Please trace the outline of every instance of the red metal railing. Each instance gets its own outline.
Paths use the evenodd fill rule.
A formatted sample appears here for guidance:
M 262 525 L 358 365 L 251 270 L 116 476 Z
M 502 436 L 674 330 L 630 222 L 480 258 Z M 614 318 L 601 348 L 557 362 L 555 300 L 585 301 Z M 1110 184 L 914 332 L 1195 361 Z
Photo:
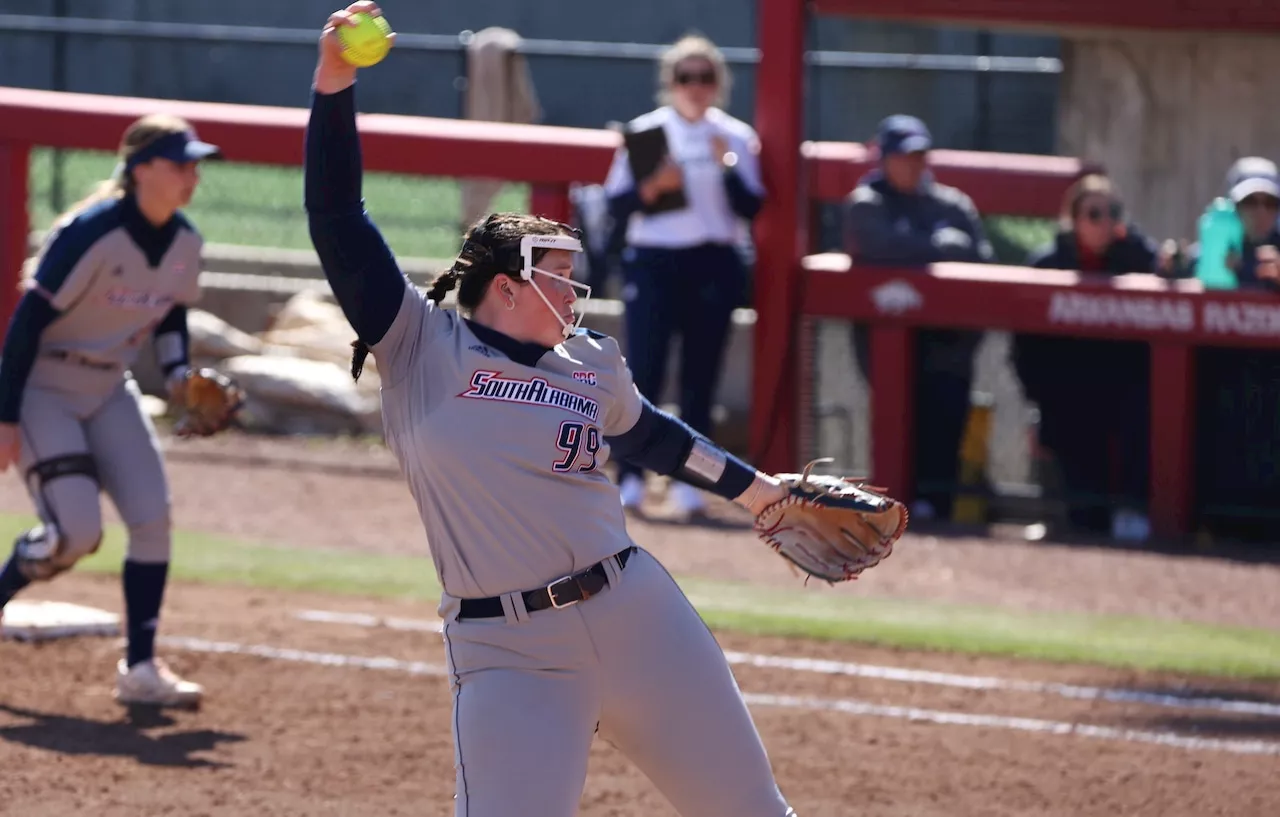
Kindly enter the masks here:
M 6 321 L 15 303 L 14 287 L 25 255 L 28 231 L 28 172 L 30 149 L 33 145 L 114 151 L 126 126 L 139 116 L 162 110 L 188 119 L 205 138 L 222 146 L 228 159 L 240 162 L 299 166 L 302 161 L 302 140 L 308 113 L 306 109 L 193 102 L 0 88 L 0 237 L 0 263 L 4 272 L 0 285 L 0 308 Z M 483 176 L 533 184 L 532 208 L 546 215 L 563 218 L 568 216 L 567 192 L 569 183 L 599 181 L 605 176 L 619 137 L 611 131 L 475 122 L 460 120 L 362 113 L 359 118 L 366 167 L 371 170 L 443 176 Z
M 0 310 L 7 321 L 17 299 L 15 287 L 25 255 L 30 227 L 27 208 L 29 155 L 33 144 L 76 149 L 114 150 L 126 125 L 147 112 L 166 111 L 190 120 L 203 137 L 222 146 L 229 160 L 250 163 L 300 166 L 307 111 L 302 109 L 118 97 L 0 88 Z M 798 142 L 800 149 L 786 154 L 777 148 L 800 132 L 762 113 L 759 131 L 764 147 L 762 159 L 769 196 L 757 237 L 762 251 L 755 295 L 758 319 L 755 333 L 753 443 L 765 438 L 770 443 L 752 452 L 759 465 L 775 471 L 794 468 L 794 405 L 774 400 L 777 394 L 798 394 L 791 346 L 787 340 L 801 305 L 795 283 L 806 247 L 807 207 L 812 201 L 841 199 L 872 163 L 864 147 L 855 144 Z M 489 123 L 364 113 L 359 119 L 366 165 L 370 170 L 454 177 L 480 176 L 531 183 L 533 211 L 563 219 L 568 217 L 568 187 L 573 182 L 602 182 L 619 139 L 612 131 Z M 1074 159 L 937 150 L 933 167 L 940 180 L 969 189 L 983 212 L 1052 215 L 1063 190 L 1081 169 Z M 761 77 L 762 92 L 768 92 L 767 78 Z
M 0 87 L 0 206 L 0 257 L 4 264 L 0 308 L 6 318 L 13 305 L 12 284 L 26 252 L 29 150 L 33 145 L 114 151 L 127 124 L 145 114 L 164 110 L 190 120 L 204 138 L 222 146 L 228 159 L 239 162 L 299 166 L 302 160 L 302 138 L 307 116 L 306 109 L 209 103 L 53 92 Z M 568 217 L 568 186 L 575 182 L 603 182 L 619 139 L 609 130 L 520 125 L 380 114 L 359 114 L 366 167 L 370 170 L 452 177 L 483 176 L 533 184 L 533 211 L 562 219 Z M 1075 159 L 941 150 L 934 157 L 934 168 L 942 182 L 973 189 L 975 201 L 981 211 L 1027 215 L 1051 215 L 1063 188 L 1080 169 Z M 848 194 L 857 178 L 872 166 L 867 150 L 859 144 L 804 142 L 794 161 L 798 173 L 803 166 L 813 200 L 836 200 Z M 776 203 L 790 194 L 782 185 L 772 185 L 771 201 Z M 799 216 L 787 219 L 786 230 L 797 230 Z
M 1061 31 L 1065 29 L 1107 30 L 1225 32 L 1256 34 L 1280 31 L 1280 8 L 1273 3 L 1256 0 L 1179 0 L 1133 0 L 1124 4 L 1107 0 L 815 0 L 816 13 L 827 15 L 849 15 L 861 18 L 993 28 L 1012 27 L 1023 29 Z
M 803 98 L 807 16 L 813 14 L 1003 26 L 1101 25 L 1137 29 L 1280 30 L 1280 7 L 1243 0 L 1195 4 L 1161 17 L 1168 4 L 1145 0 L 1132 7 L 1096 0 L 1071 3 L 1060 0 L 820 0 L 810 5 L 791 0 L 759 0 L 760 62 L 757 71 L 757 128 L 763 137 L 766 182 L 786 192 L 762 214 L 758 258 L 763 280 L 757 285 L 756 368 L 751 438 L 756 461 L 768 471 L 797 467 L 798 410 L 802 399 L 795 372 L 804 364 L 798 343 L 789 342 L 804 316 L 865 320 L 871 324 L 873 478 L 905 499 L 911 495 L 910 448 L 913 439 L 911 357 L 916 325 L 1017 329 L 1109 337 L 1138 337 L 1151 344 L 1153 408 L 1151 506 L 1153 526 L 1160 535 L 1185 534 L 1192 506 L 1194 349 L 1202 345 L 1280 346 L 1280 308 L 1264 293 L 1200 293 L 1195 282 L 1167 282 L 1150 275 L 1112 280 L 1088 280 L 1074 274 L 1012 268 L 939 265 L 930 270 L 850 269 L 847 255 L 806 256 L 806 233 L 784 229 L 810 199 L 831 200 L 845 196 L 869 161 L 859 146 L 804 146 L 798 100 Z M 939 180 L 965 189 L 983 214 L 1054 215 L 1066 186 L 1085 168 L 1073 159 L 936 153 Z M 876 308 L 875 292 L 893 280 L 901 303 L 920 303 L 901 312 Z M 797 151 L 817 159 L 806 174 L 792 158 Z M 843 157 L 844 170 L 829 174 L 821 160 L 837 158 Z
M 930 152 L 931 169 L 940 183 L 957 187 L 969 194 L 980 213 L 1040 217 L 1056 217 L 1064 191 L 1084 171 L 1092 168 L 1074 157 L 1065 157 L 937 149 Z M 875 166 L 874 151 L 858 143 L 811 142 L 802 145 L 800 151 L 805 160 L 811 198 L 818 201 L 837 201 L 847 197 L 861 177 Z
M 831 253 L 807 257 L 803 312 L 810 316 L 866 321 L 870 326 L 871 376 L 871 427 L 874 479 L 900 497 L 911 497 L 914 388 L 911 359 L 915 330 L 920 326 L 1003 330 L 1149 342 L 1151 349 L 1151 455 L 1150 512 L 1155 532 L 1174 537 L 1187 531 L 1193 505 L 1195 349 L 1206 345 L 1280 349 L 1280 302 L 1266 292 L 1204 291 L 1196 280 L 1168 280 L 1146 273 L 1109 278 L 1064 271 L 967 264 L 937 264 L 928 269 L 851 268 L 848 255 Z
M 798 330 L 803 313 L 800 295 L 803 257 L 810 251 L 808 225 L 811 202 L 843 199 L 873 162 L 865 147 L 855 144 L 804 143 L 803 112 L 807 18 L 811 13 L 862 14 L 861 0 L 849 0 L 841 7 L 823 8 L 793 0 L 761 0 L 757 3 L 760 61 L 756 70 L 756 128 L 762 141 L 762 167 L 770 197 L 762 210 L 757 228 L 756 322 L 753 347 L 755 380 L 752 387 L 751 454 L 760 468 L 773 472 L 797 467 L 800 394 L 804 388 Z M 1076 159 L 1044 156 L 1022 156 L 937 150 L 933 152 L 932 165 L 939 181 L 965 190 L 981 213 L 1032 216 L 1055 216 L 1064 191 L 1084 168 Z M 1042 4 L 1019 0 L 1018 9 Z

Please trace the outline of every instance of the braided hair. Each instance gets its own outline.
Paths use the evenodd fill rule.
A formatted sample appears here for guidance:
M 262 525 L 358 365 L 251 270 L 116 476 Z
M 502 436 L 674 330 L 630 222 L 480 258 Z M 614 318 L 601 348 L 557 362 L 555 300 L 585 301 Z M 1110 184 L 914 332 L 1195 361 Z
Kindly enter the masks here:
M 519 213 L 494 213 L 472 225 L 466 233 L 461 250 L 453 265 L 434 280 L 427 293 L 428 298 L 439 305 L 450 291 L 458 287 L 458 306 L 467 312 L 473 312 L 483 300 L 492 279 L 500 273 L 518 279 L 521 271 L 520 239 L 526 235 L 578 235 L 578 231 L 569 225 L 543 217 Z M 357 339 L 352 342 L 351 372 L 353 379 L 358 381 L 370 348 L 364 341 Z M 540 248 L 534 250 L 533 260 L 536 264 L 548 250 Z

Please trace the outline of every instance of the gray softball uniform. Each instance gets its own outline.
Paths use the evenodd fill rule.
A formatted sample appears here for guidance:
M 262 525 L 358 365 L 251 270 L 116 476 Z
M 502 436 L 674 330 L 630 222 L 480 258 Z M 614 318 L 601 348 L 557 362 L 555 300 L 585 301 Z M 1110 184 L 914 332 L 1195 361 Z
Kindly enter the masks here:
M 783 817 L 791 812 L 775 781 L 765 750 L 719 646 L 672 578 L 626 531 L 619 495 L 603 471 L 612 456 L 624 456 L 731 497 L 745 490 L 755 473 L 640 397 L 615 340 L 583 329 L 553 349 L 517 341 L 435 305 L 407 281 L 363 207 L 353 87 L 335 94 L 314 93 L 306 143 L 306 196 L 312 239 L 337 299 L 358 336 L 372 349 L 381 382 L 385 433 L 420 511 L 443 592 L 440 607 L 454 702 L 456 815 L 482 817 L 517 814 L 562 817 L 576 813 L 585 780 L 590 746 L 597 733 L 626 754 L 686 817 Z
M 44 525 L 56 528 L 58 569 L 64 569 L 98 547 L 102 531 L 99 489 L 107 491 L 128 529 L 128 559 L 146 563 L 167 563 L 171 549 L 168 488 L 154 426 L 140 407 L 140 391 L 129 371 L 146 339 L 154 334 L 156 351 L 166 372 L 187 364 L 186 306 L 198 300 L 202 237 L 180 213 L 163 228 L 154 227 L 142 216 L 132 195 L 94 204 L 55 225 L 36 259 L 36 270 L 10 324 L 0 371 L 0 422 L 18 423 L 21 434 L 20 469 Z

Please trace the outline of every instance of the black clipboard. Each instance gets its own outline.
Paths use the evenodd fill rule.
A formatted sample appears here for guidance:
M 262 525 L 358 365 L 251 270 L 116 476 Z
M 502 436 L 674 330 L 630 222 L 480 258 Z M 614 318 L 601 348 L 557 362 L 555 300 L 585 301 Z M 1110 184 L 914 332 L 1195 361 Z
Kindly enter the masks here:
M 624 129 L 622 134 L 633 179 L 637 185 L 654 173 L 669 152 L 669 147 L 664 128 L 660 125 L 643 130 Z M 687 200 L 683 189 L 661 193 L 652 204 L 643 207 L 644 212 L 652 214 L 682 209 L 687 206 Z

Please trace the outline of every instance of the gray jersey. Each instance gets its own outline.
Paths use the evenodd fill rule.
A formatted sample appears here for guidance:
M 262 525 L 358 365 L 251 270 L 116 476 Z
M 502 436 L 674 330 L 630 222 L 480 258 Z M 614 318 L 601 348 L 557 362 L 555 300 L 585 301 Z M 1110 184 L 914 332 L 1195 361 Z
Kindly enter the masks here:
M 593 742 L 597 733 L 633 760 L 680 814 L 692 816 L 781 817 L 793 814 L 778 790 L 766 753 L 717 643 L 670 575 L 628 536 L 618 489 L 604 473 L 612 440 L 641 456 L 662 449 L 663 419 L 649 414 L 615 340 L 581 331 L 551 349 L 519 341 L 439 307 L 408 283 L 363 207 L 353 85 L 334 93 L 314 91 L 306 141 L 305 197 L 312 240 L 339 305 L 359 338 L 369 345 L 381 380 L 384 433 L 416 501 L 444 591 L 439 609 L 454 701 L 455 815 L 574 814 L 578 810 Z M 554 609 L 526 602 L 523 593 L 594 567 L 589 600 Z M 669 449 L 684 436 L 667 425 Z
M 535 365 L 522 365 L 484 341 L 455 311 L 439 307 L 410 285 L 392 327 L 372 349 L 381 381 L 386 441 L 399 460 L 423 520 L 444 592 L 456 597 L 486 597 L 539 586 L 585 568 L 631 545 L 617 489 L 603 470 L 610 453 L 604 437 L 628 431 L 641 415 L 641 402 L 618 345 L 612 338 L 582 331 L 538 358 Z
M 97 204 L 55 225 L 36 260 L 37 270 L 32 286 L 45 295 L 60 314 L 41 334 L 39 350 L 27 384 L 33 387 L 105 398 L 118 384 L 125 371 L 133 364 L 144 342 L 175 304 L 190 305 L 198 300 L 203 239 L 180 214 L 162 231 L 145 224 L 131 199 L 123 198 Z

